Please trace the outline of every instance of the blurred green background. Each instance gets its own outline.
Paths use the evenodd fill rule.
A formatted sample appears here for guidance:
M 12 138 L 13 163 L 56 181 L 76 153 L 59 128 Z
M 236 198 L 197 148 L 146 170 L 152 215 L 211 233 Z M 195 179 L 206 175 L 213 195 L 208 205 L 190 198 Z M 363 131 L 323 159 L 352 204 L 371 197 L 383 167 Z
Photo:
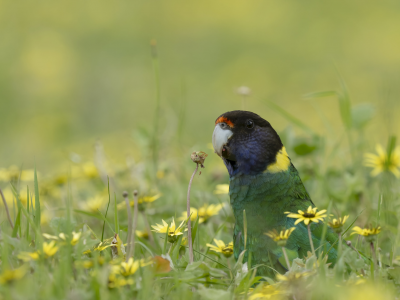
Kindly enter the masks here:
M 263 116 L 280 132 L 289 125 L 289 121 L 268 106 L 269 101 L 276 103 L 320 134 L 324 134 L 328 120 L 337 136 L 344 131 L 336 99 L 330 98 L 307 100 L 302 95 L 311 92 L 338 89 L 338 69 L 346 82 L 354 104 L 367 102 L 374 105 L 376 116 L 369 125 L 366 135 L 371 142 L 386 143 L 388 135 L 399 133 L 400 101 L 399 69 L 400 63 L 400 2 L 385 0 L 378 1 L 209 1 L 198 1 L 0 1 L 0 166 L 5 167 L 14 164 L 30 167 L 36 162 L 42 169 L 66 161 L 71 151 L 91 157 L 95 140 L 100 139 L 114 160 L 124 160 L 128 153 L 140 158 L 135 132 L 140 128 L 151 134 L 153 130 L 156 92 L 149 40 L 156 39 L 159 57 L 161 98 L 160 137 L 166 141 L 176 141 L 179 122 L 183 120 L 181 144 L 188 148 L 198 147 L 202 151 L 210 141 L 216 117 L 227 110 L 242 109 L 241 98 L 234 90 L 243 85 L 251 88 L 252 92 L 246 103 L 246 108 Z

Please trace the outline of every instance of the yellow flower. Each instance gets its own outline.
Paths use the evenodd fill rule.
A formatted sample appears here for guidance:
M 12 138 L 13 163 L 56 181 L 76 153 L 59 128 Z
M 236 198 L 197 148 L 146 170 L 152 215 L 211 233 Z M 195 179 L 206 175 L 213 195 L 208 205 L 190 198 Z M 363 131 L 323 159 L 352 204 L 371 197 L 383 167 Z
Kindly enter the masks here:
M 353 233 L 350 235 L 357 234 L 363 236 L 367 238 L 373 238 L 382 231 L 380 226 L 376 227 L 364 228 L 360 228 L 359 226 L 355 226 L 353 229 Z
M 153 196 L 144 196 L 139 198 L 138 201 L 139 204 L 145 203 L 149 203 L 153 202 L 161 197 L 160 193 Z M 131 203 L 131 206 L 134 206 L 134 201 L 132 205 Z
M 145 231 L 141 231 L 137 230 L 135 232 L 136 236 L 137 236 L 144 239 L 148 239 L 149 237 L 149 232 Z
M 127 278 L 121 277 L 115 274 L 111 273 L 109 276 L 108 280 L 109 280 L 108 284 L 109 288 L 116 288 L 127 285 L 132 285 L 134 282 L 135 281 L 131 278 Z
M 280 298 L 275 297 L 283 294 L 275 285 L 265 284 L 264 283 L 261 289 L 257 288 L 254 293 L 252 293 L 248 299 L 250 300 L 263 299 L 282 299 Z
M 132 257 L 130 258 L 129 258 L 128 262 L 122 262 L 120 266 L 119 271 L 121 275 L 126 276 L 132 275 L 136 272 L 139 267 L 139 261 L 134 261 Z
M 400 176 L 400 170 L 399 172 L 400 164 L 400 146 L 397 146 L 392 152 L 389 161 L 388 156 L 381 145 L 378 144 L 376 147 L 377 155 L 372 153 L 368 153 L 364 154 L 364 165 L 373 168 L 371 172 L 371 176 L 376 176 L 385 171 L 388 172 L 392 172 L 398 179 Z
M 147 203 L 151 203 L 158 199 L 163 195 L 159 193 L 160 194 L 158 194 L 151 196 L 145 196 L 141 197 L 138 199 L 139 209 L 140 210 L 144 209 L 142 205 L 142 204 Z M 122 202 L 120 202 L 117 206 L 118 210 L 125 209 L 126 209 L 126 202 L 124 201 Z M 129 202 L 129 203 L 131 207 L 134 207 L 134 200 L 133 200 Z
M 315 272 L 309 271 L 306 271 L 302 272 L 289 272 L 284 275 L 278 273 L 276 274 L 276 278 L 278 281 L 285 282 L 292 282 L 309 276 L 313 274 L 315 274 Z
M 221 240 L 214 239 L 214 243 L 217 245 L 215 246 L 211 244 L 208 244 L 206 245 L 211 248 L 209 249 L 218 253 L 222 253 L 225 257 L 229 258 L 233 253 L 233 242 L 231 242 L 228 244 L 227 245 Z
M 46 238 L 48 239 L 57 240 L 61 239 L 65 241 L 66 241 L 67 238 L 65 234 L 64 233 L 60 233 L 58 237 L 56 236 L 51 235 L 46 233 L 41 234 Z M 80 232 L 76 233 L 74 230 L 72 233 L 72 236 L 71 245 L 76 245 L 78 242 L 82 233 Z
M 0 275 L 0 284 L 5 284 L 10 283 L 17 280 L 21 279 L 26 273 L 27 272 L 27 268 L 24 266 L 18 268 L 13 270 L 7 269 L 3 271 Z
M 95 212 L 97 213 L 99 209 L 103 208 L 106 204 L 108 200 L 107 200 L 105 196 L 98 196 L 100 195 L 93 197 L 88 199 L 87 201 L 82 204 L 83 209 L 91 212 Z
M 58 248 L 59 247 L 55 246 L 55 241 L 51 241 L 50 243 L 44 242 L 43 245 L 43 251 L 46 257 L 50 257 L 54 255 L 58 250 Z
M 115 246 L 112 243 L 113 238 L 111 238 L 106 240 L 105 240 L 96 245 L 91 249 L 87 250 L 83 252 L 84 255 L 88 255 L 93 251 L 98 251 L 100 252 L 110 247 Z
M 47 239 L 59 240 L 58 239 L 60 238 L 56 236 L 55 236 L 45 233 L 41 234 Z
M 335 232 L 340 233 L 341 233 L 342 229 L 343 226 L 346 221 L 349 217 L 349 215 L 347 215 L 343 217 L 339 217 L 338 219 L 334 218 L 331 222 L 328 222 L 328 224 Z
M 87 269 L 89 269 L 93 267 L 95 262 L 94 260 L 79 260 L 75 261 L 75 266 Z M 105 263 L 105 259 L 104 256 L 98 256 L 97 259 L 97 263 L 101 266 Z
M 214 191 L 214 194 L 228 194 L 229 192 L 229 184 L 220 184 L 216 185 L 216 187 Z
M 162 219 L 163 225 L 156 223 L 156 225 L 152 225 L 153 230 L 151 231 L 154 231 L 158 233 L 166 233 L 167 231 L 167 227 L 168 229 L 168 240 L 171 244 L 172 243 L 176 241 L 176 237 L 183 234 L 183 228 L 184 220 L 176 229 L 176 226 L 174 220 L 174 218 L 171 223 L 168 228 L 168 225 L 164 220 L 163 221 Z
M 99 174 L 97 168 L 93 162 L 87 162 L 82 165 L 83 175 L 88 178 L 95 178 L 99 176 Z
M 190 208 L 191 217 L 191 221 L 195 221 L 199 216 L 199 223 L 207 222 L 209 218 L 213 216 L 218 214 L 221 209 L 223 208 L 223 204 L 213 205 L 215 204 L 208 205 L 206 204 L 204 205 L 198 209 L 194 208 Z M 186 220 L 187 218 L 187 212 L 183 212 L 181 218 L 180 216 L 179 220 Z
M 166 173 L 162 170 L 158 170 L 156 173 L 156 174 L 157 179 L 161 179 L 164 178 L 165 174 Z
M 304 221 L 305 225 L 307 225 L 311 222 L 318 223 L 319 221 L 323 221 L 323 220 L 327 215 L 325 214 L 326 210 L 322 210 L 318 212 L 317 211 L 317 207 L 312 208 L 310 205 L 307 210 L 307 211 L 304 212 L 300 210 L 298 210 L 298 214 L 293 213 L 289 212 L 285 212 L 285 214 L 288 214 L 287 218 L 288 217 L 297 219 L 294 224 L 295 225 L 296 225 L 301 222 Z
M 77 233 L 73 231 L 72 234 L 71 245 L 76 245 L 78 242 L 80 238 L 82 233 L 80 232 Z
M 280 247 L 285 247 L 288 239 L 291 234 L 296 228 L 297 227 L 291 227 L 291 228 L 284 230 L 283 230 L 279 232 L 275 229 L 266 233 L 263 233 L 275 241 Z
M 39 258 L 39 252 L 20 252 L 17 257 L 25 262 L 27 262 L 33 260 L 38 260 Z
M 188 244 L 188 239 L 185 237 L 183 237 L 181 242 L 181 246 L 187 246 Z
M 34 177 L 34 171 L 33 169 L 21 170 L 18 166 L 14 165 L 13 165 L 8 168 L 1 168 L 0 171 L 0 181 L 7 181 L 5 182 L 14 181 L 19 181 L 17 180 L 26 181 L 33 181 Z

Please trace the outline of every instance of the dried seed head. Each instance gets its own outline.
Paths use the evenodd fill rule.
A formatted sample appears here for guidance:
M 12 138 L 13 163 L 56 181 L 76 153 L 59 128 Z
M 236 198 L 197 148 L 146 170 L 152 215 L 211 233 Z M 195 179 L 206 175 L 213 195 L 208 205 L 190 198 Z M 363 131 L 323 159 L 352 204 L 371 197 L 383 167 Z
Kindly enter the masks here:
M 245 96 L 249 96 L 251 93 L 251 89 L 249 87 L 245 86 L 240 86 L 242 87 L 237 88 L 236 92 L 240 95 Z
M 135 198 L 138 194 L 138 191 L 136 190 L 135 191 L 134 189 L 133 194 Z
M 124 198 L 127 198 L 128 196 L 128 192 L 126 191 L 124 191 L 123 194 L 122 194 Z
M 196 163 L 201 165 L 202 168 L 204 168 L 204 164 L 203 166 L 205 159 L 209 155 L 202 151 L 196 151 L 191 154 L 191 160 Z

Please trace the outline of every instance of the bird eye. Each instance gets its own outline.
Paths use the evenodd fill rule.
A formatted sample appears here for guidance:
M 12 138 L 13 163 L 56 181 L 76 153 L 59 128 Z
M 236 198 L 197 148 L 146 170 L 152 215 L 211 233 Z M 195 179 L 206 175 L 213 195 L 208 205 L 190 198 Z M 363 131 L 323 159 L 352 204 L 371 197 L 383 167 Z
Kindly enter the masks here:
M 250 129 L 254 127 L 254 122 L 250 119 L 246 121 L 246 127 Z
M 227 125 L 225 124 L 227 123 L 220 123 L 220 127 L 223 129 L 225 129 Z

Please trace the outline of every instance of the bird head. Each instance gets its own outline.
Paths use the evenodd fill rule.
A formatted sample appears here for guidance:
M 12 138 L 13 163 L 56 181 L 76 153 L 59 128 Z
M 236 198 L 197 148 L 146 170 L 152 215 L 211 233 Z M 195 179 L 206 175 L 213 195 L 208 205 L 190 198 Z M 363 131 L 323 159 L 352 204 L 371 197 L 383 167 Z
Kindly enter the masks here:
M 213 146 L 216 154 L 220 156 L 225 164 L 231 177 L 239 174 L 256 175 L 268 171 L 274 172 L 287 169 L 290 163 L 288 156 L 279 136 L 272 127 L 269 122 L 253 112 L 237 110 L 224 113 L 216 119 L 212 140 Z

